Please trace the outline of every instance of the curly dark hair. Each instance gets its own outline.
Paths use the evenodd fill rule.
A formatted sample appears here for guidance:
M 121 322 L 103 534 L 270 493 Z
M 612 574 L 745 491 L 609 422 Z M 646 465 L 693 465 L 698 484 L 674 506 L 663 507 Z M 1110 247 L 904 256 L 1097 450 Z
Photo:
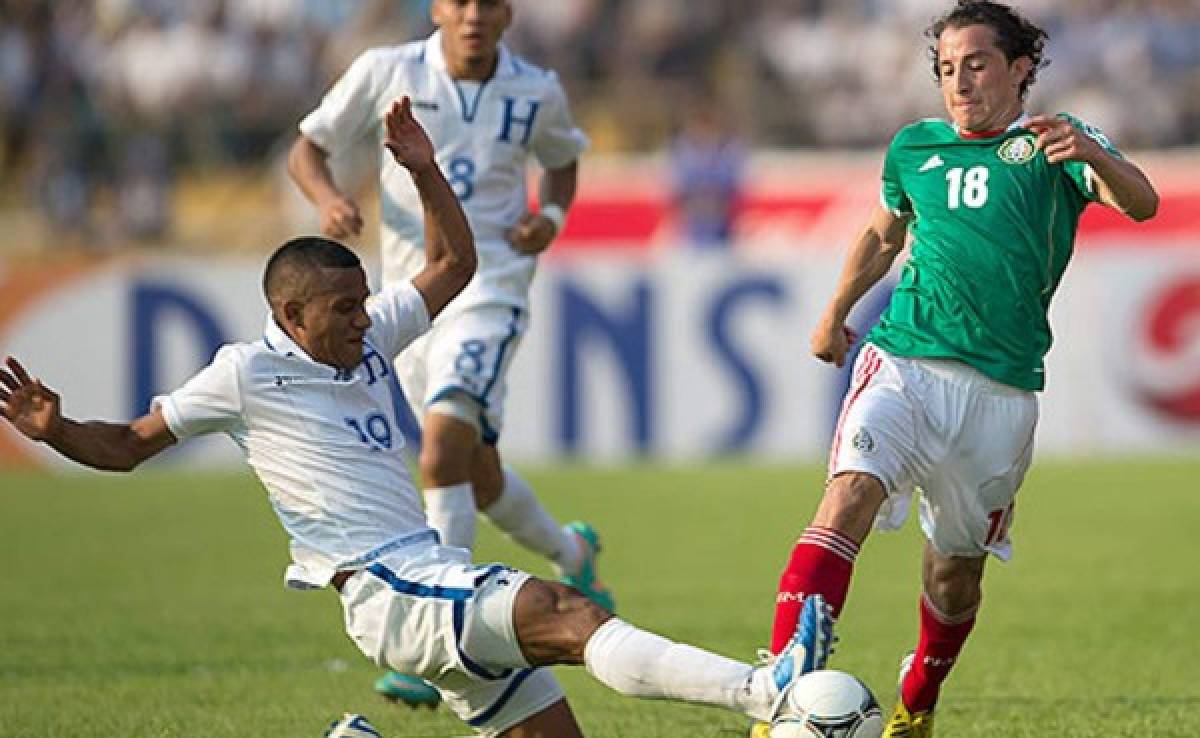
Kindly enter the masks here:
M 987 0 L 958 0 L 957 6 L 933 22 L 924 34 L 932 41 L 928 49 L 931 60 L 934 78 L 940 82 L 940 61 L 938 53 L 938 41 L 942 33 L 948 28 L 958 29 L 974 25 L 983 25 L 992 28 L 996 36 L 996 44 L 1004 53 L 1009 64 L 1021 57 L 1028 57 L 1032 62 L 1031 70 L 1021 85 L 1019 95 L 1024 99 L 1031 85 L 1035 82 L 1038 71 L 1050 62 L 1043 58 L 1044 45 L 1048 37 L 1047 33 L 1008 5 Z

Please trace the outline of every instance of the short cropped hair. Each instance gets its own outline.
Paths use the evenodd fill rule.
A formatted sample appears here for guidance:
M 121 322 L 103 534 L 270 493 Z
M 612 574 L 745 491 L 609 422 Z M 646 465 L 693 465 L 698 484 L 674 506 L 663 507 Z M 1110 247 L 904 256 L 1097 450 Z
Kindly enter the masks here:
M 995 34 L 997 46 L 1002 50 L 1010 64 L 1020 57 L 1028 57 L 1032 62 L 1031 70 L 1021 84 L 1019 95 L 1024 99 L 1039 70 L 1049 63 L 1043 59 L 1044 45 L 1048 37 L 1047 33 L 1007 5 L 989 0 L 958 0 L 956 7 L 933 22 L 924 34 L 932 41 L 928 49 L 935 80 L 941 81 L 938 41 L 942 33 L 948 28 L 959 29 L 974 25 L 983 25 L 992 28 Z
M 293 295 L 308 287 L 307 281 L 321 268 L 352 268 L 361 266 L 361 261 L 355 253 L 340 243 L 321 237 L 309 236 L 292 239 L 281 246 L 269 259 L 264 270 L 263 289 L 268 300 L 272 302 L 288 293 Z

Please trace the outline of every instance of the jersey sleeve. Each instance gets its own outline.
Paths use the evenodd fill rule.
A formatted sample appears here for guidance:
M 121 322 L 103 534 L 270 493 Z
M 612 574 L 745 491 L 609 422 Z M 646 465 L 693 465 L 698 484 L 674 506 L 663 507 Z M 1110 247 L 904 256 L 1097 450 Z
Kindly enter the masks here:
M 890 212 L 897 216 L 904 216 L 913 214 L 913 206 L 901 180 L 900 169 L 898 162 L 898 135 L 890 144 L 885 156 L 881 181 L 880 197 L 881 205 Z
M 318 107 L 303 119 L 299 125 L 300 131 L 324 150 L 329 156 L 336 156 L 375 131 L 380 124 L 380 117 L 377 110 L 378 94 L 377 69 L 381 63 L 384 50 L 376 49 L 365 52 L 354 61 L 343 75 L 326 94 Z
M 373 324 L 369 332 L 373 343 L 387 356 L 394 357 L 417 338 L 428 330 L 431 322 L 424 298 L 410 281 L 403 281 L 385 289 L 370 299 L 367 310 Z
M 186 382 L 183 386 L 167 395 L 156 397 L 153 402 L 162 412 L 169 429 L 180 440 L 190 437 L 210 433 L 231 431 L 241 419 L 242 407 L 240 384 L 240 366 L 237 349 L 227 346 L 218 351 L 212 362 Z
M 1094 202 L 1098 200 L 1098 195 L 1095 187 L 1094 172 L 1088 163 L 1080 161 L 1068 161 L 1063 164 L 1064 172 L 1083 198 Z M 1077 128 L 1101 145 L 1104 150 L 1111 155 L 1119 158 L 1123 158 L 1122 154 L 1116 149 L 1106 135 L 1098 128 L 1066 114 L 1061 115 Z
M 541 124 L 532 143 L 532 150 L 540 165 L 546 169 L 557 169 L 568 165 L 579 157 L 589 144 L 589 139 L 573 120 L 565 93 L 554 72 L 549 72 L 550 78 L 547 94 L 543 102 L 545 108 Z

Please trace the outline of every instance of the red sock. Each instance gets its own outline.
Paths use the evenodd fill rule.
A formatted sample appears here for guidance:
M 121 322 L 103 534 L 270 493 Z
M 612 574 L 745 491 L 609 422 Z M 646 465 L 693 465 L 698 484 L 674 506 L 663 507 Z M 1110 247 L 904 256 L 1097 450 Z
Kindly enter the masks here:
M 974 625 L 977 607 L 967 612 L 951 618 L 939 613 L 923 594 L 920 605 L 920 634 L 912 665 L 901 686 L 901 695 L 904 703 L 911 712 L 922 712 L 932 709 L 937 700 L 940 687 L 953 667 L 958 655 Z
M 770 648 L 773 654 L 781 651 L 793 635 L 805 597 L 811 594 L 821 594 L 832 609 L 835 618 L 840 614 L 848 592 L 854 561 L 859 551 L 859 544 L 840 532 L 831 528 L 813 526 L 806 529 L 794 547 L 779 584 Z

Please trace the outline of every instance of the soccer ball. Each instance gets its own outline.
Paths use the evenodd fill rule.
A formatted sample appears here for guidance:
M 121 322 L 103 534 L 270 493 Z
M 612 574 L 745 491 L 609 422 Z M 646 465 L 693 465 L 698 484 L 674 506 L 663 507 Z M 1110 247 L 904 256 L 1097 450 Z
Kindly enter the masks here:
M 325 738 L 382 738 L 380 734 L 362 714 L 346 713 L 342 718 L 333 722 L 324 734 Z
M 779 714 L 772 722 L 770 734 L 771 738 L 879 738 L 882 732 L 883 720 L 880 707 L 870 690 L 857 678 L 849 674 L 833 670 L 818 670 L 809 673 L 796 680 L 785 699 Z

